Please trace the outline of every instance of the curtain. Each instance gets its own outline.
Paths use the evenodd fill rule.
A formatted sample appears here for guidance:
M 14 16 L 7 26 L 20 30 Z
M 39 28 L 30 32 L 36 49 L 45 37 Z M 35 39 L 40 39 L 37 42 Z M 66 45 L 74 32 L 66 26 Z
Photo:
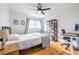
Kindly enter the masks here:
M 28 33 L 29 25 L 29 18 L 27 18 L 26 21 L 25 32 L 26 35 Z
M 44 20 L 40 20 L 41 26 L 41 33 L 44 33 Z
M 41 25 L 40 20 L 32 19 L 30 19 L 29 24 L 29 33 L 34 33 L 42 31 L 41 30 Z
M 27 33 L 31 33 L 31 29 L 29 29 L 29 25 L 31 20 L 28 18 L 26 19 L 25 34 L 27 34 Z M 44 33 L 44 20 L 41 19 L 41 20 L 39 20 L 41 25 L 41 28 L 40 31 L 41 33 Z M 35 31 L 38 31 L 35 27 L 34 30 L 32 29 L 32 31 L 36 32 Z M 34 23 L 35 23 L 35 20 L 34 20 Z M 30 30 L 30 31 L 29 31 Z

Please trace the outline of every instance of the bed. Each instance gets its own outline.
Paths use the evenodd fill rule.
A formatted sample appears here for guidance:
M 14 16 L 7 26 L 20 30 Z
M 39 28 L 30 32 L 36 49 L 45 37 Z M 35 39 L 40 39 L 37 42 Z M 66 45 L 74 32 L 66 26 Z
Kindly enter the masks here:
M 33 35 L 38 36 L 42 39 L 42 46 L 43 48 L 51 46 L 50 45 L 50 38 L 49 40 L 50 35 L 49 37 L 46 33 L 32 33 Z
M 32 47 L 33 47 L 42 43 L 41 37 L 30 34 L 27 34 L 23 35 L 19 35 L 19 39 L 20 43 L 19 42 L 20 49 L 26 49 Z
M 19 44 L 19 48 L 20 50 L 29 48 L 37 45 L 42 44 L 42 47 L 45 47 L 43 48 L 47 47 L 48 43 L 47 42 L 49 41 L 49 37 L 45 34 L 37 33 L 34 33 L 30 34 L 13 34 L 9 37 L 8 38 L 8 42 L 7 41 L 6 46 L 8 44 L 12 44 L 16 42 Z M 10 42 L 12 41 L 13 43 Z M 8 43 L 9 41 L 10 43 Z
M 9 53 L 15 51 L 15 50 L 23 50 L 24 49 L 30 48 L 39 45 L 39 44 L 42 44 L 42 46 L 43 48 L 47 48 L 49 46 L 49 41 L 50 41 L 49 38 L 46 34 L 41 34 L 41 33 L 32 33 L 32 34 L 12 34 L 7 38 L 9 40 L 5 42 L 4 48 L 7 48 L 6 52 L 5 52 L 4 55 L 5 53 Z M 10 48 L 12 46 L 16 47 L 16 49 L 11 50 L 11 48 Z M 8 49 L 7 46 L 8 46 Z M 1 45 L 1 43 L 0 44 Z M 10 51 L 9 50 L 10 49 Z M 10 47 L 9 46 L 10 46 Z

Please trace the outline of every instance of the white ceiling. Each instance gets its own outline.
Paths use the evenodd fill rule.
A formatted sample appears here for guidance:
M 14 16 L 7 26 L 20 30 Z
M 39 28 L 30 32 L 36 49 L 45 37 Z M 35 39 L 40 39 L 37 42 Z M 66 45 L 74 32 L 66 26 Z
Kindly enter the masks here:
M 36 11 L 32 10 L 28 10 L 31 9 L 36 9 L 37 5 L 37 3 L 10 3 L 9 5 L 8 3 L 10 11 L 13 12 L 22 13 L 30 16 L 41 17 L 45 17 L 49 15 L 51 15 L 55 12 L 57 12 L 57 13 L 63 10 L 65 10 L 69 8 L 79 7 L 79 4 L 75 3 L 42 3 L 42 7 L 44 8 L 49 7 L 51 8 L 51 10 L 44 12 L 47 14 L 43 15 L 39 12 L 38 12 L 35 10 Z

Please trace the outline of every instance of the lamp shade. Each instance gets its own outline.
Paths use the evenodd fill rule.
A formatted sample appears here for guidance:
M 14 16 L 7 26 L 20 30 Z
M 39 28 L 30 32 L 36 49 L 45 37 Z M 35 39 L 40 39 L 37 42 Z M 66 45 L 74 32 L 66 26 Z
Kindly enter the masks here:
M 8 37 L 9 36 L 8 32 L 4 29 L 5 30 L 0 30 L 0 38 L 4 38 L 4 39 Z

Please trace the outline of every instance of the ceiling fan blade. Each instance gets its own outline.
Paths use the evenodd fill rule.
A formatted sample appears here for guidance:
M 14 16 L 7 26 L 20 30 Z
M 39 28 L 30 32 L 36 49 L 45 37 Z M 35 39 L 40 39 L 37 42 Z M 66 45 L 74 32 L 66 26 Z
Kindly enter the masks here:
M 44 15 L 46 14 L 42 11 L 40 12 Z
M 27 10 L 36 10 L 38 9 L 34 9 L 30 8 Z
M 43 11 L 52 9 L 50 8 L 41 9 L 43 10 Z

